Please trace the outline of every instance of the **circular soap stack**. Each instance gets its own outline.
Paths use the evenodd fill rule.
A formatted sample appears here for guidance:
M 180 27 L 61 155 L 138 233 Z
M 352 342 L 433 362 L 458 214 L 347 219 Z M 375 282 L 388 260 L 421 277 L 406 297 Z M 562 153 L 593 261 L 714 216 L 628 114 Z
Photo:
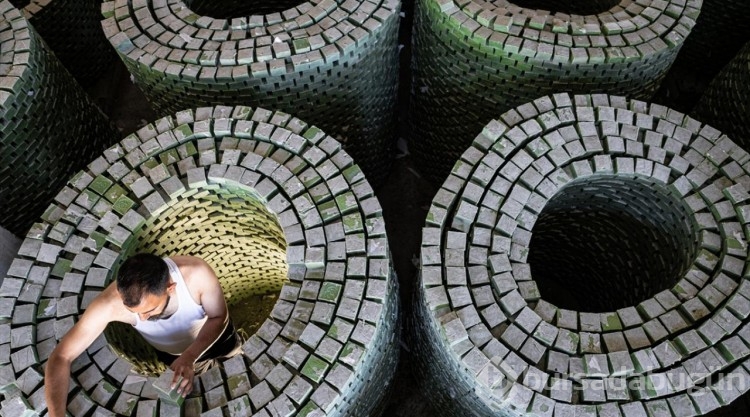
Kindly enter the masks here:
M 101 0 L 10 0 L 16 7 L 21 8 L 24 15 L 39 33 L 61 62 L 82 85 L 91 85 L 103 76 L 113 62 L 114 54 L 101 29 Z
M 11 319 L 0 326 L 0 350 L 6 359 L 0 367 L 0 386 L 10 390 L 19 409 L 43 409 L 42 366 L 55 346 L 94 297 L 112 280 L 120 263 L 133 252 L 148 251 L 161 255 L 188 254 L 203 256 L 218 273 L 230 306 L 249 295 L 278 291 L 280 296 L 268 318 L 244 343 L 242 353 L 199 377 L 194 391 L 182 406 L 186 415 L 222 416 L 227 415 L 369 415 L 385 396 L 398 359 L 398 297 L 381 208 L 365 176 L 337 141 L 289 114 L 245 107 L 217 106 L 181 112 L 148 125 L 114 145 L 64 186 L 46 213 L 25 238 L 0 289 L 0 316 Z M 143 341 L 109 330 L 73 363 L 73 387 L 67 409 L 74 415 L 110 410 L 119 415 L 171 414 L 175 405 L 158 397 L 152 385 L 156 377 L 136 375 L 150 358 L 127 356 L 128 348 L 138 349 Z
M 266 3 L 156 1 L 146 0 L 121 5 L 114 1 L 104 1 L 102 9 L 106 18 L 102 23 L 106 35 L 158 114 L 170 114 L 185 108 L 227 104 L 254 105 L 282 110 L 297 115 L 322 128 L 342 143 L 346 151 L 355 158 L 373 184 L 379 184 L 387 174 L 395 131 L 395 102 L 398 71 L 397 37 L 399 0 L 337 2 L 333 0 L 299 2 L 286 8 Z
M 55 57 L 21 13 L 5 0 L 0 2 L 0 43 L 4 57 L 0 61 L 0 202 L 0 225 L 18 236 L 23 236 L 68 178 L 106 148 L 119 139 L 119 134 Z
M 421 169 L 439 184 L 444 180 L 454 162 L 489 118 L 543 95 L 557 92 L 618 94 L 648 100 L 659 86 L 694 24 L 701 3 L 676 0 L 574 2 L 541 1 L 529 2 L 538 9 L 518 7 L 526 1 L 512 3 L 505 0 L 486 2 L 443 0 L 419 0 L 417 4 L 415 21 L 412 102 L 412 150 Z M 548 11 L 560 7 L 573 13 L 590 12 L 595 4 L 600 13 L 584 15 Z
M 738 53 L 721 71 L 714 79 L 704 93 L 692 113 L 696 117 L 721 130 L 734 139 L 743 149 L 750 150 L 750 100 L 747 99 L 750 95 L 750 42 L 748 42 Z
M 701 415 L 732 402 L 749 388 L 750 324 L 750 285 L 744 277 L 750 216 L 748 154 L 720 132 L 669 108 L 617 96 L 556 94 L 519 106 L 487 124 L 463 155 L 433 200 L 423 231 L 420 277 L 415 318 L 419 366 L 431 399 L 443 415 L 554 416 L 666 416 Z M 547 288 L 562 288 L 575 293 L 569 297 L 558 297 Z M 577 298 L 579 305 L 562 302 Z

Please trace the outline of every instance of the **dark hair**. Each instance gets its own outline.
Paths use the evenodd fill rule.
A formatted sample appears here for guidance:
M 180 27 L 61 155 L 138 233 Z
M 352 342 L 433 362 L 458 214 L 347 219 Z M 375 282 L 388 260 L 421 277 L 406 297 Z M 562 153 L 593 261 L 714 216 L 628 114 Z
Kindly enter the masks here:
M 140 304 L 142 297 L 146 294 L 160 295 L 165 292 L 169 281 L 169 270 L 167 265 L 162 258 L 151 254 L 141 253 L 128 258 L 119 268 L 117 279 L 117 288 L 122 298 L 124 304 L 128 307 L 134 307 Z

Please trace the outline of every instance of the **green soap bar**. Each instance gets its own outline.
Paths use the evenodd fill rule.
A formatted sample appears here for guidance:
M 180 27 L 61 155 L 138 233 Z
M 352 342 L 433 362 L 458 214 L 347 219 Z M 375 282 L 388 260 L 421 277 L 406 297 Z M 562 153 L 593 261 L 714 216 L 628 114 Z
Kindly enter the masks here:
M 341 291 L 341 285 L 329 282 L 324 282 L 322 286 L 318 295 L 319 300 L 334 302 L 338 300 L 339 295 Z
M 319 383 L 322 379 L 328 368 L 328 364 L 323 360 L 313 355 L 312 354 L 306 362 L 301 371 L 301 374 L 307 377 L 314 382 Z
M 158 379 L 154 381 L 152 385 L 159 393 L 160 397 L 177 405 L 181 405 L 184 401 L 184 397 L 178 393 L 176 388 L 171 388 L 174 372 L 171 370 L 166 370 Z M 176 382 L 175 387 L 179 386 L 182 379 L 180 376 Z
M 124 215 L 134 206 L 135 206 L 135 202 L 126 196 L 122 195 L 114 201 L 113 210 L 119 214 Z
M 52 276 L 60 277 L 62 278 L 66 273 L 70 272 L 72 268 L 71 265 L 72 261 L 64 258 L 59 258 L 55 264 L 51 272 Z
M 108 188 L 112 185 L 112 181 L 107 178 L 103 176 L 99 175 L 94 180 L 89 186 L 88 188 L 92 190 L 100 195 L 104 195 Z
M 91 239 L 95 245 L 96 250 L 103 248 L 105 243 L 106 243 L 106 237 L 107 236 L 102 233 L 97 231 L 92 231 L 89 236 L 89 239 Z
M 180 160 L 179 155 L 176 149 L 172 148 L 165 152 L 163 152 L 159 155 L 159 159 L 163 164 L 168 165 L 175 163 Z
M 117 184 L 116 184 L 111 187 L 105 192 L 104 196 L 109 202 L 114 203 L 118 200 L 118 198 L 128 193 L 124 188 Z
M 159 163 L 154 157 L 148 159 L 142 163 L 142 166 L 148 168 L 149 170 L 154 168 L 159 165 Z

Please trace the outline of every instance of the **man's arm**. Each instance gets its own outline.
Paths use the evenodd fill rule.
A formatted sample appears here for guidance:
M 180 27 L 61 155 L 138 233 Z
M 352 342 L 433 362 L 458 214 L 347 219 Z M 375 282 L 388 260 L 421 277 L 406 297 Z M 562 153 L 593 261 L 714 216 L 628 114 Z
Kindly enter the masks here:
M 63 338 L 51 353 L 45 366 L 45 394 L 49 417 L 64 417 L 66 412 L 71 363 L 92 344 L 95 339 L 103 332 L 106 326 L 113 319 L 112 308 L 107 293 L 115 288 L 108 287 L 101 295 L 94 299 L 79 320 Z
M 173 386 L 181 375 L 183 379 L 179 385 L 178 390 L 183 396 L 192 391 L 194 372 L 194 364 L 200 356 L 212 346 L 223 332 L 228 324 L 228 309 L 220 283 L 216 275 L 209 265 L 199 258 L 189 257 L 188 261 L 190 274 L 190 287 L 198 291 L 190 291 L 199 295 L 199 303 L 203 308 L 207 316 L 207 320 L 199 332 L 195 341 L 174 361 L 170 367 L 175 373 Z

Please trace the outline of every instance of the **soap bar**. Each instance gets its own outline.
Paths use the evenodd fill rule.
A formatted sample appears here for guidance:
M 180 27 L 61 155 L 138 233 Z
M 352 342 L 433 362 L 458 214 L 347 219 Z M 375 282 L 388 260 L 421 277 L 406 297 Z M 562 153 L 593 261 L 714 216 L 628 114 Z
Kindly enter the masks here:
M 152 383 L 154 387 L 159 393 L 160 397 L 177 405 L 181 405 L 185 398 L 177 392 L 177 388 L 182 380 L 181 376 L 176 380 L 175 388 L 171 388 L 172 382 L 174 375 L 174 371 L 168 370 Z

